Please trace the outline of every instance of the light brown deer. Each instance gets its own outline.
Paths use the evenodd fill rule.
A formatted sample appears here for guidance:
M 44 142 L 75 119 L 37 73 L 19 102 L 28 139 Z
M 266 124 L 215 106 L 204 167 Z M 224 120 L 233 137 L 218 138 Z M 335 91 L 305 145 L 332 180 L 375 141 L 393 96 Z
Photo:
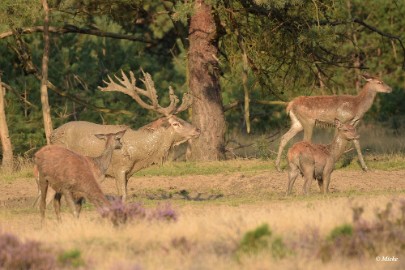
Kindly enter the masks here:
M 38 184 L 40 192 L 40 211 L 42 220 L 44 220 L 45 214 L 47 192 L 49 185 L 56 193 L 54 196 L 54 207 L 57 218 L 60 220 L 60 201 L 63 194 L 69 206 L 72 210 L 74 216 L 78 217 L 80 213 L 83 199 L 86 198 L 98 207 L 109 205 L 109 203 L 105 197 L 98 183 L 104 178 L 105 172 L 111 161 L 114 150 L 121 149 L 122 145 L 121 139 L 126 130 L 123 130 L 116 133 L 110 134 L 96 134 L 95 137 L 106 140 L 104 152 L 99 156 L 94 158 L 84 156 L 62 147 L 54 145 L 49 145 L 42 148 L 35 154 L 34 159 L 36 171 L 38 172 Z
M 136 172 L 153 164 L 162 164 L 166 159 L 170 149 L 177 145 L 199 136 L 201 130 L 174 115 L 188 108 L 191 104 L 191 98 L 187 95 L 183 96 L 182 104 L 177 108 L 179 100 L 170 86 L 170 104 L 166 107 L 161 107 L 158 102 L 158 98 L 152 78 L 148 73 L 143 73 L 146 90 L 140 88 L 136 86 L 136 80 L 132 71 L 129 78 L 122 71 L 122 79 L 116 78 L 118 82 L 114 82 L 110 77 L 106 87 L 98 87 L 103 91 L 116 91 L 124 93 L 133 98 L 141 107 L 158 112 L 165 116 L 137 130 L 128 129 L 122 139 L 123 143 L 123 148 L 119 151 L 114 151 L 111 164 L 107 170 L 106 174 L 115 178 L 118 192 L 118 194 L 123 196 L 125 202 L 127 195 L 127 187 L 129 178 Z M 99 141 L 94 139 L 94 134 L 108 132 L 116 132 L 123 126 L 109 125 L 101 125 L 93 123 L 81 121 L 73 121 L 65 124 L 53 131 L 51 138 L 52 144 L 61 145 L 76 152 L 89 156 L 98 156 L 104 147 Z M 149 103 L 144 101 L 141 96 L 149 99 Z
M 372 105 L 377 92 L 388 93 L 392 91 L 391 87 L 386 84 L 381 80 L 376 77 L 365 74 L 362 77 L 367 81 L 362 90 L 357 96 L 347 95 L 323 96 L 304 96 L 298 97 L 288 103 L 287 112 L 291 119 L 291 129 L 283 135 L 281 139 L 275 164 L 278 171 L 281 171 L 280 166 L 281 155 L 284 148 L 290 139 L 303 130 L 304 130 L 304 141 L 311 141 L 314 126 L 317 122 L 333 124 L 334 119 L 338 119 L 343 123 L 349 123 L 355 127 L 357 126 L 359 122 Z M 364 161 L 361 151 L 359 140 L 354 140 L 354 144 L 363 170 L 367 171 L 368 169 Z
M 337 129 L 337 133 L 332 143 L 327 145 L 321 144 L 314 144 L 306 141 L 302 141 L 295 144 L 290 148 L 287 155 L 289 164 L 289 168 L 288 177 L 289 179 L 287 191 L 287 196 L 291 193 L 293 186 L 298 175 L 301 174 L 305 180 L 303 188 L 303 193 L 308 195 L 312 181 L 313 180 L 317 180 L 320 189 L 324 194 L 328 192 L 331 174 L 334 169 L 335 164 L 344 152 L 349 141 L 358 139 L 359 137 L 354 126 L 350 124 L 342 124 L 339 120 L 335 119 L 335 125 Z

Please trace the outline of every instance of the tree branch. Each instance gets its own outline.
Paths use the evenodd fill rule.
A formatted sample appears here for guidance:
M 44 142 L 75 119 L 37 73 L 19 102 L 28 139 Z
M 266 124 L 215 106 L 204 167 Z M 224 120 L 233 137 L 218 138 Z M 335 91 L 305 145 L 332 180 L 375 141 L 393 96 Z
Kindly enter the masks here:
M 115 110 L 102 107 L 99 107 L 89 103 L 81 99 L 74 95 L 69 94 L 67 91 L 64 91 L 59 88 L 53 84 L 48 79 L 47 84 L 47 86 L 53 91 L 61 96 L 65 97 L 77 103 L 82 105 L 95 111 L 107 113 L 118 114 L 116 113 L 128 115 L 133 115 L 133 112 L 131 112 L 127 110 Z M 38 72 L 34 74 L 37 79 L 41 81 L 41 74 Z
M 24 97 L 23 97 L 20 95 L 19 95 L 18 91 L 13 88 L 9 85 L 3 82 L 1 82 L 1 85 L 7 90 L 12 92 L 21 100 L 26 104 L 31 107 L 36 108 L 34 109 L 38 109 L 38 106 L 34 104 L 29 101 Z
M 250 100 L 250 103 L 256 104 L 269 105 L 281 105 L 286 106 L 288 102 L 282 101 L 276 101 L 258 100 Z M 230 103 L 226 105 L 224 105 L 224 112 L 225 112 L 234 108 L 241 104 L 245 103 L 244 102 L 243 100 L 237 100 L 235 101 Z
M 81 28 L 71 25 L 66 25 L 62 27 L 57 27 L 49 26 L 49 32 L 58 34 L 75 33 L 89 35 L 112 38 L 117 39 L 122 39 L 141 42 L 149 44 L 155 44 L 151 41 L 148 41 L 144 39 L 136 37 L 132 35 L 128 35 L 109 32 L 101 31 L 103 30 Z M 44 26 L 35 26 L 33 27 L 27 27 L 21 29 L 21 34 L 30 34 L 44 31 Z M 0 39 L 4 39 L 13 35 L 13 31 L 7 31 L 0 34 Z
M 352 20 L 354 22 L 361 25 L 374 32 L 375 32 L 384 37 L 398 41 L 402 49 L 403 53 L 403 58 L 402 69 L 405 70 L 405 47 L 400 37 L 400 36 L 393 35 L 389 33 L 386 33 L 370 25 L 359 19 L 356 18 Z

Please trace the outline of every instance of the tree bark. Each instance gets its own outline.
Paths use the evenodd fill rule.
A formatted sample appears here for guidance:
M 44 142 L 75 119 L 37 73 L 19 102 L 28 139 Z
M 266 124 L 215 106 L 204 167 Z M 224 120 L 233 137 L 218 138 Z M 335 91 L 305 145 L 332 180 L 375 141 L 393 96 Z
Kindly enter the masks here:
M 6 116 L 5 111 L 5 104 L 4 99 L 5 93 L 5 89 L 2 84 L 1 79 L 1 73 L 0 76 L 0 138 L 2 146 L 2 153 L 3 155 L 2 160 L 1 167 L 3 171 L 8 171 L 8 172 L 13 170 L 13 153 L 11 141 L 9 136 L 9 132 L 7 124 Z
M 43 116 L 44 126 L 47 144 L 50 144 L 50 136 L 52 132 L 52 121 L 50 113 L 50 109 L 48 97 L 48 91 L 47 87 L 48 77 L 49 48 L 50 47 L 49 34 L 49 10 L 47 0 L 42 0 L 43 7 L 45 16 L 44 17 L 44 33 L 43 31 L 44 48 L 42 62 L 42 69 L 41 92 L 41 100 Z
M 189 87 L 193 96 L 192 115 L 192 123 L 201 130 L 201 134 L 198 139 L 194 139 L 191 143 L 191 160 L 216 160 L 223 159 L 225 155 L 225 131 L 226 127 L 219 81 L 218 55 L 217 40 L 217 30 L 211 7 L 202 0 L 197 0 L 194 7 L 195 9 L 190 21 L 189 36 L 188 66 L 189 76 Z

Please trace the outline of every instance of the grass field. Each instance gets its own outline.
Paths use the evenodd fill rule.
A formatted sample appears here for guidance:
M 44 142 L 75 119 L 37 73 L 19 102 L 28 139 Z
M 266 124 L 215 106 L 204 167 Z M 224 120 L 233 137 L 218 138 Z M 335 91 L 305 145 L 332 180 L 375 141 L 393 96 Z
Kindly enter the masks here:
M 18 159 L 18 170 L 13 173 L 0 173 L 0 269 L 224 269 L 405 269 L 405 155 L 405 142 L 398 131 L 394 132 L 382 128 L 364 127 L 360 128 L 366 163 L 371 170 L 366 173 L 361 171 L 354 151 L 347 153 L 338 163 L 332 177 L 329 194 L 324 196 L 314 182 L 309 196 L 302 196 L 303 179 L 298 179 L 291 195 L 286 198 L 287 172 L 277 173 L 274 168 L 274 152 L 268 149 L 269 138 L 258 136 L 252 145 L 252 138 L 237 137 L 240 144 L 227 144 L 229 157 L 239 156 L 238 159 L 214 162 L 169 162 L 161 167 L 155 166 L 142 170 L 129 180 L 129 205 L 138 207 L 144 215 L 134 215 L 132 220 L 113 225 L 111 217 L 103 218 L 91 204 L 86 204 L 79 220 L 74 219 L 63 202 L 62 223 L 57 222 L 51 204 L 47 210 L 45 224 L 41 225 L 39 210 L 32 206 L 37 194 L 30 161 L 25 159 Z M 114 179 L 107 179 L 100 185 L 106 194 L 116 194 Z M 331 138 L 315 137 L 316 142 L 327 142 Z M 270 149 L 276 149 L 277 141 L 272 141 Z M 176 219 L 167 218 L 168 213 Z M 286 169 L 286 160 L 281 164 Z
M 368 224 L 380 223 L 377 213 L 382 213 L 388 204 L 392 203 L 387 224 L 402 222 L 405 227 L 405 218 L 400 219 L 405 210 L 405 158 L 400 155 L 382 156 L 367 156 L 366 161 L 372 170 L 364 174 L 356 163 L 343 167 L 342 163 L 332 175 L 331 192 L 328 196 L 321 195 L 314 182 L 309 196 L 301 195 L 302 180 L 297 180 L 293 195 L 285 197 L 287 172 L 279 173 L 274 170 L 273 161 L 256 159 L 200 163 L 171 162 L 161 167 L 152 167 L 142 171 L 131 178 L 129 184 L 130 202 L 141 202 L 146 211 L 153 211 L 160 206 L 170 203 L 170 207 L 178 217 L 176 221 L 139 218 L 116 227 L 107 219 L 102 219 L 92 205 L 87 204 L 79 220 L 73 218 L 67 208 L 63 209 L 63 222 L 57 223 L 52 208 L 48 207 L 45 226 L 41 226 L 38 209 L 31 207 L 37 193 L 30 166 L 27 165 L 18 172 L 11 174 L 2 174 L 0 180 L 0 234 L 12 233 L 25 244 L 33 240 L 41 242 L 41 248 L 56 258 L 58 268 L 101 269 L 312 269 L 321 267 L 327 269 L 405 269 L 405 239 L 400 238 L 404 235 L 395 231 L 399 227 L 387 227 L 380 235 L 396 232 L 400 241 L 393 241 L 387 238 L 375 240 L 373 251 L 360 245 L 355 247 L 361 253 L 345 254 L 342 250 L 350 249 L 357 240 L 348 244 L 343 232 L 343 239 L 330 240 L 332 231 L 342 225 L 357 228 L 353 220 L 353 209 L 363 208 L 362 220 Z M 116 194 L 114 179 L 108 179 L 101 184 L 105 193 Z M 376 256 L 393 256 L 399 260 L 392 262 L 376 261 Z M 375 235 L 369 235 L 370 239 L 376 239 Z

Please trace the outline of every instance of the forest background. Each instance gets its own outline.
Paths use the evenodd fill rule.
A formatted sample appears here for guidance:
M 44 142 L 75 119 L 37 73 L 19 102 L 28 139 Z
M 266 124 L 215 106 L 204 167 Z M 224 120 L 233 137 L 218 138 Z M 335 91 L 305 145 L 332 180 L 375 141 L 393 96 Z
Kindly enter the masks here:
M 401 1 L 323 0 L 304 1 L 296 0 L 252 1 L 200 0 L 196 1 L 62 0 L 37 1 L 23 0 L 3 0 L 0 4 L 0 58 L 1 81 L 4 91 L 4 107 L 13 156 L 31 157 L 34 152 L 46 143 L 41 95 L 41 82 L 46 74 L 49 111 L 54 128 L 74 119 L 106 124 L 125 124 L 135 129 L 157 118 L 157 114 L 142 108 L 129 97 L 118 93 L 104 93 L 97 89 L 109 75 L 118 74 L 121 69 L 126 72 L 132 70 L 137 78 L 141 78 L 141 68 L 151 74 L 163 104 L 168 104 L 168 87 L 172 86 L 179 97 L 190 90 L 190 83 L 196 74 L 191 73 L 190 52 L 193 19 L 208 10 L 214 30 L 208 38 L 214 50 L 210 62 L 204 69 L 211 80 L 218 82 L 217 88 L 208 90 L 220 93 L 217 100 L 223 114 L 212 111 L 198 112 L 214 119 L 224 118 L 225 128 L 219 137 L 223 137 L 214 151 L 225 153 L 226 147 L 236 134 L 271 134 L 288 126 L 289 120 L 285 113 L 285 103 L 298 95 L 356 94 L 363 84 L 360 75 L 366 72 L 382 77 L 393 89 L 392 94 L 378 95 L 372 109 L 365 114 L 364 123 L 379 123 L 399 136 L 405 124 L 405 75 L 405 49 L 403 44 L 405 28 L 405 3 Z M 48 72 L 44 74 L 44 52 L 45 28 L 49 23 L 49 43 Z M 204 130 L 204 123 L 195 123 L 194 107 L 180 115 Z M 200 156 L 195 159 L 216 159 L 222 155 L 215 154 L 206 158 Z M 2 159 L 5 148 L 3 139 L 0 154 Z

